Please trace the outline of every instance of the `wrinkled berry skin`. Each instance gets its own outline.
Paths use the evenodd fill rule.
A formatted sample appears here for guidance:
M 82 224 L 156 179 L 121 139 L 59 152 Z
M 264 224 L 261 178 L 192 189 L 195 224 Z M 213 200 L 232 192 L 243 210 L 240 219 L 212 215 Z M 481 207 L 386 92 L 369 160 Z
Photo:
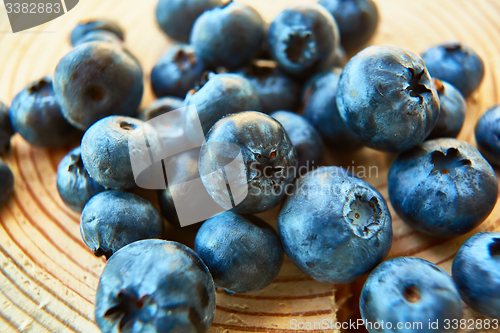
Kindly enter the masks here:
M 450 323 L 458 321 L 462 318 L 462 308 L 458 292 L 450 276 L 441 268 L 426 260 L 410 257 L 396 257 L 383 262 L 371 273 L 364 285 L 360 299 L 360 307 L 362 318 L 373 325 L 366 326 L 370 333 L 416 332 L 437 333 L 448 333 L 457 332 L 457 328 L 453 329 L 453 325 L 447 325 L 447 319 Z M 374 323 L 384 321 L 384 329 L 375 329 Z M 398 330 L 398 323 L 410 323 L 411 326 L 405 328 L 400 325 Z M 430 329 L 429 324 L 437 321 L 439 326 Z
M 189 41 L 190 35 L 194 22 L 202 13 L 222 4 L 222 0 L 159 0 L 156 9 L 156 19 L 161 29 L 170 37 L 178 41 L 187 43 Z
M 351 59 L 343 70 L 338 84 L 337 97 L 337 105 L 341 116 L 348 129 L 358 136 L 362 143 L 373 149 L 394 153 L 403 152 L 421 143 L 429 135 L 438 119 L 440 108 L 438 93 L 422 59 L 417 55 L 398 47 L 387 45 L 379 45 L 366 48 Z
M 244 214 L 253 214 L 269 210 L 277 206 L 286 195 L 286 187 L 293 182 L 296 173 L 297 157 L 293 144 L 282 125 L 272 117 L 260 112 L 249 111 L 228 115 L 217 122 L 206 136 L 206 142 L 201 149 L 199 159 L 199 169 L 203 184 L 216 203 L 226 209 L 232 209 L 235 213 Z M 227 184 L 221 171 L 231 159 L 235 159 L 240 149 L 245 170 L 237 170 L 237 179 L 230 184 L 233 188 L 231 197 L 237 206 L 233 208 L 232 203 L 227 201 L 227 188 L 219 184 Z M 240 195 L 244 187 L 248 187 L 248 195 L 242 199 Z M 228 172 L 234 177 L 235 170 L 233 166 Z
M 486 316 L 500 319 L 500 232 L 482 232 L 471 237 L 463 244 L 453 262 L 452 267 L 452 276 L 464 302 L 475 311 L 480 313 Z
M 11 170 L 8 165 L 0 161 L 0 205 L 2 205 L 6 203 L 10 197 L 12 192 L 13 192 L 14 186 L 14 176 Z
M 270 285 L 278 274 L 284 260 L 284 252 L 277 234 L 271 226 L 254 216 L 242 216 L 229 211 L 215 216 L 203 223 L 196 236 L 195 243 L 195 251 L 207 266 L 217 286 L 232 292 L 241 293 L 251 292 L 260 290 Z
M 165 232 L 165 228 L 163 220 L 158 212 L 150 202 L 133 193 L 112 190 L 99 193 L 92 197 L 85 206 L 82 212 L 80 220 L 80 229 L 83 240 L 94 254 L 97 256 L 105 255 L 107 259 L 114 253 L 123 247 L 138 240 L 156 238 L 162 238 Z
M 390 212 L 382 195 L 370 185 L 346 170 L 338 167 L 323 167 L 310 172 L 297 180 L 293 193 L 285 201 L 279 215 L 278 224 L 279 233 L 285 251 L 292 261 L 305 273 L 317 281 L 338 284 L 353 282 L 382 261 L 388 255 L 392 242 L 392 229 Z
M 304 109 L 303 114 L 306 119 L 316 128 L 327 147 L 333 150 L 344 151 L 354 151 L 362 145 L 360 140 L 347 128 L 339 114 L 336 101 L 338 83 L 340 75 L 340 71 L 334 70 L 335 71 L 328 70 L 317 74 L 308 81 L 304 89 L 303 97 Z
M 478 88 L 482 80 L 484 73 L 484 64 L 481 58 L 473 50 L 461 43 L 456 42 L 454 43 L 448 43 L 429 48 L 422 56 L 431 76 L 438 79 L 445 81 L 456 87 L 461 92 L 464 97 L 470 96 L 472 92 Z
M 102 273 L 96 293 L 95 319 L 102 333 L 131 332 L 194 332 L 201 333 L 206 332 L 212 323 L 215 315 L 215 286 L 207 268 L 194 251 L 179 243 L 153 239 L 134 242 L 120 250 L 109 259 Z
M 321 0 L 317 3 L 326 8 L 333 16 L 338 26 L 340 33 L 340 40 L 343 47 L 349 52 L 354 51 L 358 49 L 368 42 L 375 32 L 378 24 L 379 18 L 377 7 L 372 0 Z
M 144 123 L 140 120 L 129 117 L 117 116 L 110 116 L 99 121 L 87 130 L 82 140 L 81 147 L 81 152 L 83 163 L 90 176 L 100 184 L 108 188 L 115 189 L 128 189 L 134 187 L 136 183 L 134 177 L 129 152 L 129 142 L 130 136 L 136 133 L 136 129 Z
M 190 43 L 195 50 L 196 54 L 204 60 L 208 65 L 216 67 L 220 66 L 232 69 L 237 68 L 242 66 L 252 59 L 260 50 L 263 43 L 264 35 L 264 23 L 260 15 L 252 8 L 242 4 L 231 2 L 223 7 L 216 7 L 204 13 L 195 21 L 190 39 Z
M 117 114 L 129 116 L 135 116 L 141 101 L 143 92 L 143 75 L 141 67 L 135 58 L 119 46 L 104 42 L 89 42 L 76 47 L 59 61 L 54 76 L 54 90 L 58 101 L 61 106 L 63 116 L 73 125 L 81 130 L 85 130 L 98 120 L 108 116 Z
M 71 151 L 63 158 L 59 164 L 57 172 L 57 187 L 59 194 L 66 205 L 77 212 L 81 212 L 86 203 L 95 195 L 105 190 L 105 188 L 92 179 L 84 167 L 81 156 L 81 150 L 79 146 Z
M 335 52 L 339 45 L 339 34 L 337 25 L 332 16 L 325 8 L 316 4 L 307 4 L 309 5 L 297 6 L 288 8 L 281 12 L 273 21 L 269 27 L 268 34 L 268 43 L 270 48 L 270 52 L 281 68 L 290 74 L 301 77 L 308 77 L 324 68 Z
M 91 33 L 98 32 L 108 32 L 113 34 L 117 37 L 119 41 L 124 42 L 124 33 L 120 26 L 115 22 L 110 20 L 104 19 L 98 20 L 93 20 L 86 22 L 79 23 L 73 30 L 71 33 L 70 38 L 72 46 L 76 46 L 81 43 L 81 40 Z
M 290 111 L 276 111 L 269 115 L 280 122 L 286 131 L 297 153 L 297 157 L 298 163 L 297 167 L 299 177 L 306 172 L 321 165 L 323 156 L 323 143 L 320 136 L 314 127 L 302 116 Z
M 208 80 L 200 89 L 190 91 L 186 97 L 184 103 L 186 106 L 195 104 L 197 113 L 191 112 L 186 115 L 192 119 L 199 117 L 205 136 L 210 129 L 219 119 L 228 114 L 244 111 L 261 110 L 261 104 L 258 94 L 249 81 L 240 75 L 232 74 L 219 74 L 209 73 Z M 186 125 L 193 124 L 194 120 L 189 120 Z
M 14 134 L 14 130 L 10 121 L 8 110 L 9 109 L 4 103 L 0 101 L 0 154 L 6 153 L 10 148 L 10 137 Z
M 175 97 L 167 96 L 168 97 L 163 97 L 156 100 L 138 113 L 138 118 L 144 121 L 148 121 L 156 117 L 166 113 L 183 107 L 183 100 L 179 98 Z
M 198 167 L 199 149 L 191 149 L 193 150 L 186 151 L 176 155 L 164 161 L 166 167 L 167 167 L 174 172 L 170 177 L 169 183 L 172 184 L 172 180 L 177 185 L 176 190 L 183 192 L 188 192 L 192 186 L 186 182 L 199 178 L 199 169 Z M 169 223 L 177 227 L 181 227 L 172 196 L 171 190 L 168 186 L 167 189 L 158 191 L 158 201 L 162 215 Z
M 442 137 L 455 137 L 459 134 L 464 122 L 466 110 L 466 103 L 464 98 L 460 91 L 450 84 L 435 78 L 434 80 L 436 88 L 439 95 L 440 105 L 440 113 L 436 125 L 427 139 Z
M 493 107 L 484 113 L 477 123 L 475 129 L 475 138 L 479 149 L 483 156 L 491 163 L 496 165 L 500 165 L 500 105 L 498 105 Z
M 65 146 L 75 141 L 81 136 L 81 132 L 67 122 L 61 113 L 61 109 L 55 97 L 51 77 L 47 76 L 28 85 L 19 93 L 14 98 L 9 109 L 9 113 L 10 121 L 15 131 L 19 133 L 23 138 L 33 145 L 37 146 L 53 148 Z
M 169 49 L 166 53 L 162 55 L 158 62 L 151 71 L 151 82 L 154 94 L 158 97 L 169 96 L 184 98 L 187 92 L 195 87 L 195 85 L 200 79 L 206 67 L 203 61 L 196 55 L 192 46 L 184 44 L 176 44 Z
M 106 30 L 95 30 L 89 32 L 76 41 L 74 45 L 73 46 L 75 47 L 86 43 L 99 41 L 97 42 L 105 42 L 114 44 L 118 45 L 122 45 L 123 41 L 114 33 Z
M 467 142 L 450 138 L 442 138 L 428 141 L 400 155 L 394 162 L 389 171 L 388 180 L 388 190 L 390 200 L 397 213 L 405 222 L 419 231 L 437 237 L 452 237 L 467 233 L 485 220 L 495 205 L 497 196 L 498 186 L 496 177 L 493 169 L 477 150 Z
M 236 72 L 244 77 L 250 82 L 257 92 L 260 99 L 262 112 L 269 113 L 280 110 L 297 110 L 299 106 L 300 86 L 296 81 L 288 77 L 278 69 L 274 63 L 265 63 L 261 61 L 253 63 L 243 68 Z

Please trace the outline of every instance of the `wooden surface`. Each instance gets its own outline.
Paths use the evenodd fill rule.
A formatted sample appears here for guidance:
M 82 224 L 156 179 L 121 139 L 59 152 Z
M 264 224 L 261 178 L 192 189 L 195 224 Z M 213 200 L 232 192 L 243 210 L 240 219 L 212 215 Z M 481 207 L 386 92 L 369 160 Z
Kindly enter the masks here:
M 16 179 L 15 192 L 10 202 L 0 210 L 0 332 L 99 332 L 93 320 L 93 303 L 99 276 L 104 266 L 104 261 L 93 256 L 81 240 L 78 223 L 79 216 L 64 206 L 58 195 L 55 184 L 57 164 L 67 150 L 45 150 L 32 147 L 18 136 L 14 136 L 12 153 L 3 157 L 12 168 Z M 419 53 L 434 44 L 457 39 L 472 47 L 484 59 L 486 67 L 485 76 L 480 89 L 469 98 L 466 122 L 459 137 L 474 144 L 473 131 L 476 119 L 488 108 L 500 102 L 500 2 L 495 0 L 378 0 L 381 22 L 377 34 L 372 43 L 391 43 Z M 4 7 L 0 5 L 0 100 L 10 103 L 15 94 L 31 81 L 52 73 L 59 59 L 70 50 L 68 39 L 69 33 L 79 20 L 98 17 L 107 17 L 117 20 L 126 30 L 126 45 L 140 60 L 145 71 L 146 86 L 143 105 L 150 103 L 153 98 L 150 88 L 148 74 L 158 58 L 171 42 L 156 27 L 154 15 L 155 0 L 134 1 L 130 0 L 110 1 L 82 0 L 71 12 L 55 20 L 25 32 L 11 34 Z M 355 295 L 361 283 L 350 286 L 334 286 L 315 282 L 300 273 L 288 259 L 280 275 L 271 286 L 257 293 L 229 296 L 218 292 L 217 313 L 211 332 L 249 331 L 254 332 L 286 332 L 292 329 L 290 321 L 296 319 L 297 323 L 317 322 L 323 319 L 335 320 L 338 307 L 341 322 L 357 305 L 357 299 L 346 300 L 350 294 Z M 390 256 L 418 256 L 432 261 L 449 271 L 452 260 L 460 245 L 470 234 L 446 241 L 431 240 L 416 233 L 404 224 L 393 213 L 394 243 Z M 328 155 L 327 163 L 346 167 L 377 166 L 378 174 L 372 169 L 372 178 L 368 179 L 387 198 L 386 175 L 393 157 L 366 149 L 351 155 Z M 307 2 L 307 0 L 239 0 L 257 8 L 268 21 L 287 5 Z M 497 205 L 490 217 L 474 232 L 500 229 L 500 205 Z M 268 221 L 275 222 L 277 209 L 263 215 Z M 467 317 L 474 316 L 467 310 Z

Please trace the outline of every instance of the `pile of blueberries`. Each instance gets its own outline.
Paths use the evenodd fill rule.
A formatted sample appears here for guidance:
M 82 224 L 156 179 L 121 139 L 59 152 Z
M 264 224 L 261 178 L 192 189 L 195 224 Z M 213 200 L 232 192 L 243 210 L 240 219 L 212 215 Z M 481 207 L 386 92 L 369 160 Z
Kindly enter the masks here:
M 280 270 L 285 254 L 305 273 L 317 281 L 337 284 L 350 283 L 370 272 L 361 294 L 360 309 L 364 320 L 387 323 L 440 321 L 434 332 L 456 332 L 458 328 L 446 326 L 444 320 L 462 319 L 461 299 L 477 313 L 500 319 L 500 232 L 482 232 L 466 241 L 453 262 L 452 277 L 429 261 L 405 256 L 384 261 L 392 245 L 392 221 L 386 200 L 374 187 L 344 168 L 322 165 L 324 150 L 352 152 L 364 146 L 396 155 L 387 179 L 390 202 L 403 221 L 428 237 L 445 238 L 466 234 L 484 221 L 495 207 L 499 185 L 491 164 L 500 165 L 500 105 L 486 112 L 475 127 L 478 150 L 467 142 L 455 139 L 462 127 L 466 111 L 465 99 L 479 87 L 484 73 L 483 60 L 472 50 L 458 41 L 432 47 L 420 56 L 397 46 L 377 45 L 362 49 L 374 34 L 380 17 L 372 0 L 326 0 L 285 9 L 267 26 L 255 9 L 231 0 L 159 0 L 155 14 L 160 27 L 169 37 L 178 41 L 161 57 L 150 73 L 152 88 L 158 99 L 138 112 L 143 93 L 143 70 L 137 58 L 124 46 L 125 35 L 118 24 L 104 19 L 79 24 L 71 33 L 72 50 L 60 60 L 54 73 L 30 84 L 14 98 L 9 108 L 0 103 L 0 154 L 8 153 L 11 135 L 18 133 L 32 145 L 52 148 L 72 146 L 81 139 L 81 143 L 61 160 L 57 174 L 57 188 L 64 203 L 81 214 L 80 227 L 83 240 L 96 255 L 108 259 L 97 289 L 95 319 L 102 332 L 206 332 L 215 316 L 216 287 L 231 293 L 255 292 L 269 286 Z M 227 153 L 215 143 L 234 143 L 241 151 L 248 194 L 237 205 L 204 221 L 197 232 L 193 250 L 177 242 L 168 241 L 165 220 L 182 231 L 170 189 L 157 191 L 159 208 L 136 193 L 129 142 L 145 121 L 193 104 L 205 138 L 201 149 L 183 152 L 168 160 L 176 174 L 168 182 L 182 183 L 222 169 L 227 161 L 212 158 Z M 14 186 L 14 176 L 6 164 L 0 163 L 0 203 L 6 203 Z M 222 208 L 227 187 L 221 188 L 215 178 L 202 177 L 205 188 Z M 278 232 L 255 215 L 279 206 Z M 176 132 L 178 128 L 165 128 L 165 134 Z M 393 332 L 367 327 L 370 332 Z M 236 194 L 231 192 L 231 202 L 236 202 Z M 348 62 L 345 54 L 355 54 Z

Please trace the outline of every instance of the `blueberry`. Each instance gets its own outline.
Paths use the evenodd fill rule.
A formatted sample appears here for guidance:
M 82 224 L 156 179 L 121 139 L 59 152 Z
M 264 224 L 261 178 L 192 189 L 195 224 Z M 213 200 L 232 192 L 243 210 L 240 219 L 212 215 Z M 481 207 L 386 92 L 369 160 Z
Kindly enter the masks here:
M 439 96 L 440 104 L 440 113 L 435 126 L 428 138 L 428 139 L 442 137 L 455 137 L 459 134 L 464 122 L 466 110 L 466 103 L 460 91 L 450 84 L 438 79 L 433 79 Z
M 0 205 L 5 204 L 8 200 L 14 188 L 14 176 L 11 170 L 8 165 L 4 163 L 0 160 Z
M 262 112 L 269 113 L 279 110 L 297 110 L 299 105 L 300 85 L 294 80 L 288 77 L 278 69 L 274 62 L 264 61 L 257 61 L 235 72 L 248 79 L 257 92 L 260 99 Z
M 118 45 L 122 45 L 123 41 L 115 33 L 105 30 L 95 30 L 89 32 L 76 41 L 75 42 L 73 46 L 75 47 L 85 43 L 98 41 L 101 42 L 105 42 L 114 44 Z
M 279 66 L 289 73 L 300 77 L 309 76 L 325 68 L 334 53 L 338 47 L 339 43 L 339 34 L 337 25 L 331 14 L 323 7 L 316 4 L 307 4 L 309 5 L 297 6 L 288 8 L 283 11 L 274 19 L 269 28 L 268 35 L 268 42 L 272 56 L 278 62 Z
M 340 39 L 343 46 L 349 52 L 354 51 L 368 42 L 375 32 L 379 19 L 378 11 L 375 3 L 371 0 L 320 0 L 318 3 L 326 8 L 333 16 L 338 25 L 340 33 Z
M 339 45 L 336 50 L 331 57 L 329 63 L 330 64 L 324 68 L 337 67 L 344 67 L 347 62 L 347 57 L 345 49 L 340 45 Z
M 397 213 L 405 222 L 419 231 L 437 237 L 451 237 L 467 233 L 481 223 L 489 215 L 496 203 L 498 186 L 496 177 L 492 168 L 476 149 L 467 142 L 450 138 L 442 138 L 428 141 L 400 155 L 394 162 L 389 171 L 388 180 L 388 190 L 390 200 Z
M 192 89 L 199 80 L 206 68 L 204 62 L 196 55 L 192 46 L 184 44 L 176 44 L 169 49 L 160 59 L 151 71 L 151 82 L 154 93 L 157 97 L 170 96 L 174 96 L 184 98 L 187 92 Z
M 493 107 L 484 113 L 477 123 L 475 129 L 475 138 L 480 151 L 489 162 L 496 165 L 500 165 L 500 105 L 498 105 Z
M 74 47 L 81 43 L 81 40 L 87 37 L 88 34 L 96 32 L 107 32 L 111 33 L 117 37 L 119 41 L 124 42 L 124 33 L 120 26 L 116 22 L 106 19 L 101 19 L 99 20 L 91 20 L 86 22 L 82 22 L 77 25 L 73 30 L 70 35 L 71 43 Z
M 129 140 L 133 137 L 141 132 L 142 121 L 134 118 L 119 116 L 110 116 L 99 121 L 89 128 L 84 135 L 81 144 L 81 152 L 83 163 L 90 176 L 100 184 L 111 189 L 127 189 L 135 186 L 135 181 L 130 158 L 129 147 Z
M 8 110 L 8 107 L 4 103 L 0 101 L 0 154 L 6 153 L 10 148 L 10 137 L 14 134 L 14 130 L 10 121 Z
M 184 245 L 173 242 L 158 240 L 141 240 L 133 243 L 123 248 L 112 256 L 107 262 L 100 279 L 96 294 L 95 318 L 100 330 L 104 333 L 128 332 L 132 333 L 145 332 L 206 332 L 212 323 L 215 315 L 215 287 L 207 268 L 195 253 Z
M 209 219 L 203 223 L 196 236 L 195 243 L 195 251 L 207 266 L 217 287 L 224 288 L 230 292 L 243 293 L 261 290 L 271 284 L 278 274 L 283 262 L 284 254 L 278 235 L 268 224 L 256 217 L 239 215 L 232 212 L 225 212 Z
M 252 59 L 260 49 L 263 43 L 264 35 L 264 23 L 258 12 L 252 8 L 242 4 L 229 1 L 229 3 L 221 7 L 216 7 L 204 13 L 195 21 L 190 38 L 190 42 L 198 55 L 208 64 L 215 67 L 220 66 L 232 69 L 240 67 Z
M 142 70 L 136 59 L 128 52 L 117 45 L 103 42 L 89 42 L 76 47 L 59 61 L 54 76 L 54 88 L 57 99 L 61 106 L 63 115 L 70 123 L 81 130 L 85 130 L 98 120 L 108 116 L 117 114 L 131 116 L 136 115 L 143 94 L 143 75 Z
M 366 321 L 365 326 L 370 333 L 409 332 L 422 332 L 449 333 L 458 331 L 456 325 L 447 325 L 447 323 L 459 322 L 462 317 L 462 308 L 458 292 L 450 276 L 441 268 L 426 260 L 410 257 L 396 257 L 388 260 L 380 264 L 370 275 L 364 285 L 360 299 L 360 307 L 362 318 Z
M 188 93 L 184 102 L 185 106 L 192 105 L 196 106 L 197 112 L 190 112 L 187 116 L 192 119 L 188 121 L 188 126 L 194 124 L 194 118 L 199 117 L 205 135 L 215 123 L 221 118 L 227 114 L 243 111 L 255 110 L 260 111 L 261 107 L 259 96 L 249 81 L 240 75 L 232 74 L 218 74 L 210 73 L 208 76 L 208 81 L 198 89 L 193 90 Z
M 85 206 L 82 212 L 80 220 L 80 229 L 83 240 L 96 256 L 100 256 L 104 255 L 107 259 L 114 253 L 123 247 L 133 242 L 144 239 L 157 238 L 162 238 L 165 232 L 165 228 L 163 220 L 158 212 L 149 201 L 142 198 L 136 194 L 112 190 L 99 193 L 92 197 Z
M 298 179 L 291 194 L 285 201 L 279 215 L 278 224 L 279 233 L 285 250 L 290 259 L 306 274 L 318 281 L 339 284 L 353 282 L 382 261 L 388 255 L 392 241 L 392 232 L 391 217 L 386 203 L 382 195 L 370 185 L 346 170 L 338 167 L 323 167 L 310 172 Z
M 217 122 L 206 136 L 206 143 L 202 146 L 199 159 L 199 169 L 203 184 L 216 203 L 225 209 L 233 208 L 234 212 L 242 214 L 253 214 L 269 210 L 278 205 L 285 195 L 285 188 L 294 181 L 297 162 L 296 152 L 291 141 L 282 125 L 270 116 L 259 112 L 249 111 L 228 115 Z M 240 151 L 243 167 L 237 163 L 227 164 L 238 158 Z M 231 190 L 229 197 L 225 178 L 228 179 Z
M 156 100 L 149 105 L 138 114 L 138 118 L 144 121 L 148 121 L 156 117 L 166 113 L 183 107 L 183 100 L 179 98 L 167 96 L 168 97 L 163 97 Z
M 57 187 L 59 194 L 66 205 L 77 212 L 81 212 L 86 203 L 95 195 L 105 190 L 105 188 L 92 179 L 85 168 L 82 161 L 80 147 L 77 147 L 69 152 L 61 161 L 59 164 L 57 172 Z
M 222 4 L 223 0 L 159 0 L 156 9 L 156 19 L 161 29 L 170 37 L 181 42 L 189 42 L 190 34 L 195 20 L 204 12 Z
M 465 303 L 475 311 L 487 316 L 500 319 L 500 232 L 482 232 L 471 237 L 463 244 L 453 262 L 452 269 L 452 275 L 456 285 Z
M 277 111 L 270 114 L 270 115 L 281 123 L 286 131 L 297 153 L 298 166 L 298 176 L 300 176 L 308 170 L 321 165 L 323 154 L 323 143 L 320 136 L 314 127 L 302 116 L 289 111 Z
M 477 89 L 481 82 L 484 74 L 484 65 L 482 59 L 471 49 L 465 45 L 459 42 L 453 42 L 440 45 L 429 48 L 422 56 L 431 76 L 449 83 L 459 89 L 464 97 L 468 97 L 473 91 Z
M 337 96 L 337 90 L 340 73 L 338 70 L 329 70 L 319 73 L 314 76 L 306 83 L 303 94 L 304 111 L 303 112 L 304 116 L 318 131 L 327 147 L 334 150 L 345 151 L 352 151 L 362 146 L 361 142 L 346 126 L 342 120 L 339 113 L 336 100 Z
M 363 144 L 371 148 L 394 153 L 403 152 L 421 143 L 429 135 L 438 119 L 440 108 L 438 93 L 422 59 L 417 55 L 398 47 L 387 45 L 379 45 L 366 48 L 351 59 L 343 70 L 338 84 L 337 97 L 337 105 L 341 116 L 348 129 L 360 138 Z
M 176 187 L 175 191 L 188 192 L 192 189 L 191 184 L 187 182 L 199 178 L 198 160 L 199 156 L 199 149 L 192 149 L 164 160 L 165 167 L 174 172 L 170 177 L 169 185 L 178 184 L 182 187 Z M 164 190 L 158 191 L 158 200 L 162 216 L 171 224 L 179 227 L 181 226 L 175 206 L 170 187 L 168 187 Z M 194 201 L 193 205 L 197 204 Z
M 61 108 L 55 97 L 52 79 L 49 75 L 28 85 L 19 93 L 14 98 L 9 109 L 9 113 L 10 121 L 14 129 L 26 140 L 33 145 L 52 148 L 61 147 L 69 144 L 75 141 L 81 136 L 81 132 L 67 122 L 61 112 Z

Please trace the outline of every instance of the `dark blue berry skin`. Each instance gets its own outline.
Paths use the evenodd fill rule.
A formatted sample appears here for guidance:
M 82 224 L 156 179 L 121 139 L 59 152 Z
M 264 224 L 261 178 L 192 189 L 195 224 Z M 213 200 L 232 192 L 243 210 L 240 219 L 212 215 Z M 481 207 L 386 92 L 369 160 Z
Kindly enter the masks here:
M 317 74 L 308 81 L 304 89 L 303 98 L 304 108 L 303 115 L 317 130 L 321 136 L 326 147 L 333 150 L 344 151 L 352 151 L 362 146 L 361 142 L 346 126 L 342 120 L 338 110 L 336 101 L 338 84 L 340 72 L 336 70 L 328 70 Z
M 489 215 L 496 203 L 498 187 L 497 180 L 493 169 L 477 150 L 465 141 L 449 138 L 442 138 L 428 141 L 400 155 L 394 162 L 389 171 L 388 180 L 388 190 L 390 200 L 397 213 L 405 222 L 419 231 L 437 237 L 452 237 L 467 233 L 481 223 Z
M 297 162 L 297 157 L 295 149 L 283 126 L 273 118 L 261 112 L 248 111 L 228 115 L 217 122 L 206 136 L 206 142 L 201 148 L 199 160 L 199 168 L 203 184 L 216 203 L 225 209 L 231 209 L 238 214 L 253 214 L 269 210 L 277 206 L 286 195 L 285 188 L 294 181 Z M 241 151 L 244 170 L 236 170 L 236 166 L 225 172 L 233 174 L 238 171 L 237 178 L 229 185 L 233 187 L 231 197 L 236 207 L 227 199 L 227 188 L 219 184 L 227 184 L 222 173 L 213 173 L 226 167 L 229 161 L 234 160 Z M 242 198 L 240 194 L 245 187 L 249 188 L 247 196 Z
M 202 13 L 222 4 L 222 0 L 159 0 L 156 9 L 156 19 L 161 29 L 170 37 L 178 41 L 187 43 L 189 40 L 192 28 L 195 21 Z
M 23 138 L 33 145 L 37 146 L 53 148 L 65 146 L 75 141 L 80 137 L 82 133 L 66 121 L 61 112 L 61 108 L 55 97 L 52 79 L 49 75 L 31 83 L 15 96 L 9 109 L 9 113 L 10 121 L 15 131 L 19 133 Z
M 114 44 L 118 45 L 122 45 L 123 41 L 115 33 L 105 30 L 95 30 L 89 32 L 76 41 L 73 45 L 75 47 L 85 43 L 98 41 L 101 42 L 105 42 Z
M 342 46 L 349 52 L 355 51 L 367 43 L 374 34 L 378 24 L 379 18 L 377 7 L 372 0 L 320 0 L 318 3 L 327 9 L 333 16 L 338 25 L 340 33 L 340 38 Z
M 87 37 L 88 34 L 96 32 L 108 32 L 114 34 L 119 41 L 124 42 L 124 33 L 120 26 L 115 22 L 110 20 L 104 19 L 98 20 L 93 20 L 86 22 L 79 23 L 73 30 L 71 33 L 70 38 L 72 46 L 76 46 L 81 43 L 82 39 Z
M 10 197 L 14 187 L 14 176 L 11 170 L 8 165 L 0 161 L 0 205 L 2 205 L 6 203 Z
M 215 289 L 213 281 L 207 268 L 194 251 L 179 243 L 160 240 L 141 240 L 133 243 L 123 248 L 112 256 L 107 262 L 100 279 L 96 294 L 95 320 L 102 333 L 128 332 L 133 333 L 146 332 L 192 332 L 201 333 L 206 332 L 212 323 L 215 315 Z
M 484 157 L 491 163 L 498 166 L 500 165 L 500 105 L 498 105 L 493 107 L 484 113 L 477 123 L 475 129 L 475 137 L 478 148 Z
M 186 97 L 184 103 L 187 106 L 192 105 L 196 106 L 197 113 L 189 113 L 188 117 L 193 119 L 199 117 L 205 135 L 210 129 L 219 119 L 228 114 L 242 111 L 261 110 L 261 105 L 259 95 L 248 80 L 241 76 L 236 74 L 219 74 L 209 73 L 208 80 L 200 89 L 190 91 Z M 194 120 L 190 120 L 187 125 L 194 124 Z
M 294 111 L 299 108 L 300 87 L 299 83 L 288 77 L 277 68 L 275 63 L 260 61 L 251 64 L 243 68 L 236 72 L 244 77 L 250 82 L 257 92 L 260 99 L 262 112 L 269 113 L 280 110 L 290 110 Z
M 382 195 L 370 185 L 346 170 L 338 167 L 323 167 L 310 172 L 297 180 L 292 194 L 285 201 L 279 215 L 278 224 L 279 233 L 285 251 L 292 261 L 306 274 L 318 281 L 339 284 L 353 282 L 382 261 L 388 255 L 392 242 L 392 229 L 390 212 Z
M 274 19 L 269 28 L 268 33 L 268 42 L 272 56 L 278 63 L 281 68 L 290 74 L 302 77 L 308 77 L 324 68 L 332 57 L 339 45 L 339 34 L 337 25 L 332 16 L 325 8 L 316 4 L 308 4 L 310 5 L 297 6 L 288 8 L 283 11 Z
M 276 111 L 269 115 L 271 116 L 280 122 L 286 131 L 297 153 L 297 157 L 298 163 L 297 167 L 298 172 L 298 176 L 302 176 L 306 172 L 321 165 L 323 156 L 323 143 L 319 134 L 313 126 L 302 116 L 290 111 Z
M 144 121 L 148 121 L 156 117 L 171 111 L 179 109 L 183 107 L 183 100 L 179 98 L 175 97 L 167 96 L 168 97 L 163 97 L 156 100 L 138 113 L 138 118 Z
M 140 120 L 128 117 L 118 116 L 110 116 L 99 121 L 87 130 L 83 137 L 81 145 L 81 152 L 83 163 L 90 176 L 100 184 L 108 188 L 115 189 L 129 189 L 136 185 L 132 168 L 129 151 L 129 141 L 132 135 L 136 134 L 135 130 L 142 126 L 143 122 Z
M 118 114 L 129 116 L 135 116 L 141 101 L 143 92 L 143 72 L 137 60 L 128 52 L 117 45 L 104 42 L 89 42 L 76 47 L 59 61 L 54 76 L 54 88 L 57 100 L 61 106 L 63 115 L 72 125 L 84 131 L 97 121 L 105 117 Z
M 337 97 L 337 105 L 341 116 L 348 129 L 352 131 L 366 146 L 378 150 L 394 153 L 403 152 L 421 143 L 429 135 L 438 119 L 440 108 L 438 93 L 422 59 L 417 55 L 398 47 L 387 45 L 379 45 L 366 48 L 351 59 L 343 70 L 338 84 Z
M 10 148 L 10 137 L 14 134 L 14 130 L 10 121 L 8 110 L 9 109 L 4 103 L 0 101 L 0 154 L 6 153 Z
M 82 160 L 80 146 L 71 151 L 63 158 L 59 164 L 57 172 L 57 187 L 59 194 L 66 205 L 77 212 L 81 212 L 86 203 L 95 195 L 105 190 L 105 188 L 92 179 L 84 167 Z
M 457 328 L 453 329 L 453 325 L 447 325 L 446 319 L 450 323 L 462 319 L 462 308 L 459 294 L 450 276 L 441 268 L 426 260 L 410 257 L 396 257 L 388 260 L 380 264 L 370 275 L 364 285 L 360 299 L 360 307 L 362 318 L 372 324 L 372 326 L 365 326 L 370 333 L 411 333 L 415 332 L 430 333 L 447 333 L 458 332 Z M 373 326 L 377 321 L 380 325 L 383 320 L 384 329 L 377 329 Z M 430 323 L 434 323 L 438 321 L 438 327 L 430 328 Z M 412 326 L 404 327 L 405 322 Z
M 239 68 L 251 60 L 260 50 L 263 43 L 264 35 L 264 23 L 258 12 L 252 8 L 242 4 L 230 1 L 227 5 L 220 7 L 216 7 L 202 14 L 195 22 L 191 33 L 190 42 L 198 56 L 202 58 L 208 65 L 216 67 L 222 66 L 231 69 Z
M 152 70 L 151 75 L 151 82 L 153 91 L 157 97 L 170 96 L 174 96 L 184 98 L 187 92 L 195 87 L 195 85 L 200 79 L 203 73 L 206 69 L 205 63 L 196 55 L 192 46 L 185 44 L 176 44 L 169 49 L 160 59 Z
M 459 134 L 464 122 L 467 105 L 464 98 L 460 91 L 450 84 L 438 79 L 434 79 L 435 85 L 439 96 L 440 104 L 440 113 L 435 126 L 428 138 L 429 139 L 441 137 L 455 137 Z
M 277 234 L 271 226 L 254 216 L 242 216 L 229 211 L 215 216 L 203 223 L 196 236 L 195 243 L 195 251 L 207 266 L 217 287 L 224 288 L 230 292 L 243 293 L 261 290 L 271 284 L 278 274 L 284 260 L 284 252 Z
M 487 316 L 500 319 L 500 232 L 482 232 L 471 237 L 463 244 L 453 262 L 452 269 L 452 276 L 464 302 L 475 311 Z
M 421 56 L 425 63 L 431 76 L 449 83 L 459 89 L 463 96 L 467 97 L 478 88 L 482 80 L 484 73 L 484 65 L 482 59 L 473 50 L 461 43 L 455 42 L 436 46 L 429 49 Z
M 133 242 L 144 239 L 159 238 L 163 238 L 165 231 L 165 225 L 159 213 L 150 202 L 135 194 L 126 192 L 112 190 L 98 193 L 89 200 L 83 209 L 80 220 L 80 229 L 83 240 L 90 249 L 96 256 L 100 256 L 104 255 L 107 259 L 114 253 L 123 247 Z

